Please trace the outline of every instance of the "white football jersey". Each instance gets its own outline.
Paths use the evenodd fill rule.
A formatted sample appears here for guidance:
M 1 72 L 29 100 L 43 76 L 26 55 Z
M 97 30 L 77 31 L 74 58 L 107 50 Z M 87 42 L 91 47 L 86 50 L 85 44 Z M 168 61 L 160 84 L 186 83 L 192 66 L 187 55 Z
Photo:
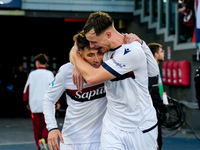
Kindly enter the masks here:
M 149 69 L 147 64 L 148 60 L 145 55 L 146 52 L 141 48 L 141 44 L 138 42 L 131 42 L 133 43 L 123 45 L 114 50 L 111 50 L 104 54 L 104 62 L 102 65 L 106 70 L 113 74 L 116 78 L 110 81 L 106 81 L 105 86 L 106 92 L 106 96 L 108 100 L 107 111 L 104 118 L 104 122 L 107 124 L 110 124 L 122 130 L 132 132 L 137 128 L 144 130 L 149 129 L 157 123 L 156 112 L 152 104 L 151 97 L 148 90 L 148 73 L 147 68 Z M 158 73 L 158 68 L 155 60 L 155 64 L 156 76 Z
M 66 114 L 62 131 L 62 135 L 64 139 L 64 143 L 67 144 L 89 143 L 94 142 L 100 142 L 101 131 L 102 127 L 102 120 L 104 116 L 106 110 L 107 100 L 105 94 L 104 84 L 101 84 L 92 86 L 84 83 L 82 91 L 78 91 L 72 80 L 72 74 L 73 66 L 70 62 L 60 67 L 58 74 L 55 77 L 44 97 L 43 108 L 44 109 L 45 121 L 47 125 L 47 129 L 50 130 L 58 127 L 55 117 L 55 103 L 65 91 L 66 95 L 68 107 L 66 111 Z
M 26 101 L 28 100 L 30 108 L 32 113 L 42 113 L 43 111 L 43 106 L 42 108 L 44 94 L 45 94 L 50 84 L 53 80 L 54 78 L 54 74 L 50 71 L 45 68 L 39 68 L 31 72 L 30 73 L 26 82 L 26 84 L 24 88 L 23 94 L 24 98 L 23 96 L 24 101 Z

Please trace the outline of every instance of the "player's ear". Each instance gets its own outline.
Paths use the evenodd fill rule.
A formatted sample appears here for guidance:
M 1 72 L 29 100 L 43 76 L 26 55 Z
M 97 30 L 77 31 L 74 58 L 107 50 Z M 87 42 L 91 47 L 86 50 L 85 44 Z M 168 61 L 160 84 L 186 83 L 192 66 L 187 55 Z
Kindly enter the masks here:
M 155 52 L 154 55 L 155 58 L 158 58 L 159 55 L 158 52 Z
M 84 51 L 79 50 L 78 52 L 82 58 L 83 52 Z
M 111 38 L 112 34 L 108 29 L 106 32 L 106 36 L 108 39 Z

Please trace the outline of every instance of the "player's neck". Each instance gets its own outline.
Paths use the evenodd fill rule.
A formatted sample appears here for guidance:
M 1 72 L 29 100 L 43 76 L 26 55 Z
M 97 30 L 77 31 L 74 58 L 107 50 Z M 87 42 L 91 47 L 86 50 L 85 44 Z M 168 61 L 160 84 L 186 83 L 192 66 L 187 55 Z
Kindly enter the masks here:
M 39 68 L 46 68 L 46 64 L 42 65 L 44 64 L 40 64 L 36 67 Z
M 114 49 L 122 45 L 123 43 L 124 45 L 124 36 L 118 32 L 116 30 L 114 33 L 113 31 L 112 39 L 113 37 L 112 42 L 112 47 L 111 45 L 112 49 Z
M 159 60 L 157 58 L 156 60 L 159 65 Z

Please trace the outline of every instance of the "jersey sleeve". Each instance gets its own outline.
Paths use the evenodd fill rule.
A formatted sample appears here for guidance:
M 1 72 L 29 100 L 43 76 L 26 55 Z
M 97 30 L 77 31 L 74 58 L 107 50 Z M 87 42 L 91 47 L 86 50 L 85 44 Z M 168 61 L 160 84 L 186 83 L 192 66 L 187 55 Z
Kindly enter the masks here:
M 27 105 L 28 104 L 29 94 L 29 89 L 30 81 L 31 73 L 30 73 L 26 82 L 23 93 L 23 103 Z
M 142 47 L 142 48 L 145 53 L 147 61 L 147 68 L 148 76 L 151 77 L 157 76 L 159 73 L 158 63 L 156 61 L 151 51 L 144 41 L 143 40 Z
M 144 53 L 139 42 L 133 42 L 133 43 L 122 46 L 118 49 L 116 51 L 112 59 L 109 59 L 105 61 L 102 65 L 105 69 L 114 75 L 114 76 L 119 77 L 124 74 L 128 73 L 128 72 L 136 70 L 140 65 L 140 61 L 146 58 L 141 58 L 144 57 Z
M 47 91 L 44 96 L 43 101 L 43 112 L 45 117 L 45 121 L 47 126 L 47 128 L 50 132 L 50 130 L 58 128 L 55 116 L 55 105 L 58 100 L 61 96 L 65 90 L 65 88 L 63 84 L 64 82 L 63 75 L 62 71 L 59 70 L 58 74 L 56 75 L 54 79 L 51 83 Z

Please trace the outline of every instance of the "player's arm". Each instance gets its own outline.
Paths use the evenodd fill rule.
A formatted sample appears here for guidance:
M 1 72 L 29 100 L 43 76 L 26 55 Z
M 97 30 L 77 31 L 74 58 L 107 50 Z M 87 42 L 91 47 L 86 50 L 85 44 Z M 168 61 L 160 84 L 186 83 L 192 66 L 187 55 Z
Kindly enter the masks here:
M 159 69 L 158 64 L 155 59 L 151 51 L 147 45 L 146 44 L 144 40 L 142 43 L 142 48 L 145 53 L 147 61 L 147 66 L 148 76 L 151 77 L 157 76 L 159 73 Z
M 143 41 L 136 35 L 131 33 L 129 34 L 124 34 L 125 38 L 125 42 L 128 43 L 130 43 L 134 41 L 138 41 L 142 46 L 142 48 L 145 53 L 147 61 L 147 64 L 148 76 L 151 77 L 157 76 L 159 74 L 159 70 L 158 65 L 151 51 L 147 45 L 146 45 L 145 41 Z
M 29 100 L 29 90 L 30 82 L 30 78 L 31 74 L 29 74 L 28 78 L 25 85 L 23 93 L 23 102 L 26 106 L 29 111 L 31 111 L 28 100 Z
M 123 34 L 125 38 L 125 43 L 127 43 L 128 44 L 134 42 L 132 41 L 137 41 L 141 44 L 142 44 L 142 40 L 135 34 L 131 33 L 128 34 L 126 33 L 124 34 Z
M 101 83 L 111 79 L 115 78 L 115 76 L 109 72 L 104 68 L 101 65 L 99 68 L 95 68 L 93 67 L 88 63 L 84 60 L 82 58 L 77 51 L 77 47 L 75 46 L 73 47 L 72 48 L 71 52 L 70 52 L 73 59 L 73 63 L 75 66 L 80 72 L 84 78 L 87 83 L 91 85 L 93 85 Z
M 83 84 L 84 83 L 84 79 L 79 71 L 76 67 L 76 65 L 73 69 L 72 75 L 73 79 L 73 83 L 77 86 L 78 90 L 82 90 Z M 142 45 L 142 41 L 141 40 L 137 35 L 131 33 L 129 34 L 124 34 L 125 40 L 126 43 L 130 43 L 134 41 L 137 41 L 141 43 Z M 70 60 L 74 59 L 72 58 L 70 54 Z M 76 47 L 76 42 L 75 45 Z
M 131 43 L 135 41 L 137 41 L 143 46 L 141 46 L 143 50 L 145 53 L 147 60 L 147 68 L 148 74 L 149 76 L 153 76 L 157 75 L 158 71 L 158 66 L 156 61 L 152 53 L 149 48 L 144 41 L 140 39 L 137 35 L 132 33 L 128 34 L 126 34 L 128 33 L 124 34 L 126 44 L 127 43 Z M 154 73 L 156 74 L 153 74 Z
M 88 84 L 98 84 L 104 82 L 108 80 L 111 80 L 117 77 L 118 78 L 122 75 L 123 75 L 131 71 L 133 71 L 137 69 L 141 65 L 140 61 L 145 60 L 142 58 L 140 53 L 144 53 L 142 51 L 141 45 L 137 42 L 130 44 L 130 51 L 125 55 L 117 54 L 113 59 L 109 59 L 102 64 L 99 68 L 94 68 L 82 59 L 80 55 L 75 51 L 77 50 L 74 46 L 72 49 L 73 52 L 71 53 L 73 58 L 74 58 L 74 63 L 78 69 L 81 73 Z M 122 48 L 122 49 L 118 51 L 126 51 L 126 49 Z M 126 48 L 129 49 L 129 47 Z
M 77 88 L 80 92 L 83 88 L 83 86 L 84 82 L 85 82 L 83 77 L 78 69 L 74 66 L 72 73 L 73 82 L 77 87 Z
M 48 137 L 48 145 L 50 149 L 51 150 L 53 150 L 53 148 L 56 150 L 60 150 L 58 142 L 58 137 L 62 143 L 63 142 L 64 142 L 61 134 L 58 128 L 57 123 L 55 116 L 55 105 L 57 101 L 61 96 L 63 93 L 65 89 L 63 85 L 63 78 L 61 73 L 59 72 L 54 79 L 48 89 L 44 96 L 43 101 L 43 111 L 45 118 L 45 123 L 46 121 L 48 132 L 49 130 Z

